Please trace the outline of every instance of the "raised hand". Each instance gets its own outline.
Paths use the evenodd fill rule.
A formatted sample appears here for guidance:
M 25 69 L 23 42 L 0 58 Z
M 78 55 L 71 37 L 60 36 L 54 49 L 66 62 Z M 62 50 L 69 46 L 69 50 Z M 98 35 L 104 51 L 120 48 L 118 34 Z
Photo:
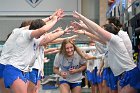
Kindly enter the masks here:
M 75 11 L 73 11 L 73 17 L 74 17 L 78 19 L 80 19 L 82 15 Z
M 64 15 L 64 11 L 61 9 L 60 9 L 56 12 L 56 16 L 58 17 L 58 20 L 62 19 L 62 18 Z
M 64 15 L 64 11 L 61 9 L 59 9 L 55 11 L 52 15 L 51 17 L 50 15 L 50 19 L 51 19 L 55 16 L 59 17 L 57 18 L 59 19 L 63 17 Z
M 64 31 L 65 34 L 70 34 L 71 28 L 72 27 L 66 27 Z
M 64 30 L 61 28 L 63 27 L 59 27 L 57 28 L 53 31 L 51 32 L 53 33 Z
M 67 38 L 69 39 L 73 42 L 76 40 L 74 39 L 78 37 L 78 35 L 74 35 L 70 37 Z
M 78 35 L 74 35 L 70 37 L 68 38 L 70 39 L 74 39 L 78 37 Z
M 79 23 L 75 21 L 70 23 L 71 27 L 72 28 L 74 29 L 72 30 L 81 30 L 82 29 L 82 25 Z
M 74 32 L 79 34 L 83 34 L 86 33 L 82 30 L 74 30 Z

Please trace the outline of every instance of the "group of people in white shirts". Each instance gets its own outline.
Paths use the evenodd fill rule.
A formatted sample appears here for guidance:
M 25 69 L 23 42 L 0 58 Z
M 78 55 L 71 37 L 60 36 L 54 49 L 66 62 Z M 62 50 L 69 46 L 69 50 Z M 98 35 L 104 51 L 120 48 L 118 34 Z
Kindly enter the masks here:
M 60 82 L 59 87 L 61 93 L 77 93 L 81 93 L 82 73 L 87 67 L 86 64 L 88 61 L 86 60 L 93 60 L 93 64 L 97 60 L 102 60 L 104 63 L 104 69 L 103 65 L 95 66 L 94 70 L 89 72 L 89 79 L 93 87 L 92 93 L 96 93 L 93 86 L 98 84 L 99 88 L 99 93 L 137 93 L 140 88 L 140 71 L 136 65 L 133 61 L 132 54 L 132 47 L 131 42 L 126 32 L 120 31 L 121 25 L 115 22 L 119 22 L 116 18 L 112 19 L 108 19 L 106 23 L 102 27 L 75 11 L 73 12 L 73 16 L 81 21 L 77 22 L 75 21 L 70 23 L 70 27 L 68 27 L 64 30 L 61 28 L 57 28 L 56 30 L 49 32 L 46 31 L 50 30 L 56 23 L 56 22 L 63 18 L 64 14 L 63 10 L 59 9 L 53 14 L 49 18 L 39 19 L 33 20 L 27 24 L 18 28 L 14 29 L 9 37 L 5 43 L 1 53 L 0 62 L 0 89 L 1 93 L 38 93 L 38 87 L 40 84 L 41 75 L 43 75 L 44 51 L 47 55 L 47 50 L 46 53 L 43 47 L 51 43 L 56 42 L 57 38 L 66 33 L 70 33 L 70 31 L 74 31 L 76 33 L 82 34 L 86 35 L 96 42 L 96 52 L 92 55 L 87 54 L 77 47 L 72 39 L 67 38 L 62 40 L 57 40 L 62 42 L 60 49 L 55 49 L 54 53 L 59 52 L 55 57 L 53 69 L 54 73 L 60 75 L 59 82 Z M 101 84 L 105 80 L 106 87 Z M 100 73 L 100 71 L 102 71 L 102 78 Z M 106 88 L 109 87 L 110 91 Z M 103 54 L 100 56 L 97 54 Z

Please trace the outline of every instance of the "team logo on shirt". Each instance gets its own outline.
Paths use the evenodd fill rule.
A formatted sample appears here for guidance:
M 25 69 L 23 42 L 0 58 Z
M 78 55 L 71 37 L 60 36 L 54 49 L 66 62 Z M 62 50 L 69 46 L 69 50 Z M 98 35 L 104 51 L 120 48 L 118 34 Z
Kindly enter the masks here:
M 33 48 L 35 52 L 37 49 L 37 47 L 35 43 L 34 42 Z
M 34 8 L 40 3 L 43 1 L 41 0 L 25 0 Z

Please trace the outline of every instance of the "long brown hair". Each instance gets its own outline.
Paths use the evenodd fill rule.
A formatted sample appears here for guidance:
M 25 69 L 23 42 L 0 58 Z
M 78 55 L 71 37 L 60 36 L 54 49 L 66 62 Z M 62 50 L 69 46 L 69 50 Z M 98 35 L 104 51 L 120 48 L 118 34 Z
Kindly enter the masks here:
M 75 50 L 83 59 L 84 57 L 84 56 L 81 50 L 77 47 L 73 41 L 69 39 L 67 39 L 63 40 L 63 41 L 60 48 L 60 52 L 58 53 L 63 54 L 65 55 L 66 53 L 66 49 L 65 48 L 66 44 L 70 43 L 71 44 L 72 44 L 74 48 L 74 52 Z

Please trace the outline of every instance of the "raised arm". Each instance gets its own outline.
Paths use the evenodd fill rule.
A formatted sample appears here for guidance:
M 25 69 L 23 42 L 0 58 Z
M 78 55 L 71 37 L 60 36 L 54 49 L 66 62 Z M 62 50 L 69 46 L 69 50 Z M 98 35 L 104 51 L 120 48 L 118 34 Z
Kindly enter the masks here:
M 99 35 L 96 35 L 84 30 L 74 30 L 75 33 L 86 35 L 92 39 L 96 41 L 101 42 L 102 44 L 106 44 L 105 43 L 102 39 L 97 36 Z
M 52 20 L 46 23 L 47 24 L 43 23 L 46 24 L 40 28 L 33 30 L 31 34 L 31 37 L 36 38 L 40 37 L 42 35 L 52 28 L 56 23 L 58 20 L 57 21 L 58 16 L 54 16 Z M 37 25 L 40 24 L 39 22 Z M 30 30 L 32 30 L 31 28 Z M 44 21 L 43 20 L 43 22 L 44 22 Z M 32 25 L 32 24 L 31 23 L 31 25 Z
M 47 22 L 52 20 L 54 16 L 59 16 L 58 19 L 62 18 L 63 17 L 63 13 L 64 13 L 62 9 L 59 9 L 57 10 L 50 16 L 46 18 L 41 19 L 45 22 Z
M 40 45 L 45 45 L 49 43 L 59 37 L 66 33 L 68 33 L 70 31 L 69 28 L 64 29 L 66 30 L 61 29 L 58 31 L 54 33 L 51 32 L 44 35 L 41 40 Z
M 37 20 L 32 21 L 32 22 L 29 28 L 29 29 L 34 31 L 31 32 L 31 37 L 36 38 L 38 38 L 49 30 L 55 25 L 57 21 L 63 17 L 63 11 L 61 10 L 59 10 L 55 13 L 54 14 L 50 20 L 51 21 L 47 21 L 47 23 L 45 19 L 40 21 L 35 21 Z M 32 27 L 36 29 L 30 29 L 30 27 L 32 28 Z M 44 22 L 41 22 L 42 21 Z
M 89 31 L 94 34 L 96 31 L 97 35 L 98 33 L 101 39 L 102 37 L 105 43 L 106 42 L 110 40 L 111 38 L 111 33 L 108 32 L 102 28 L 94 22 L 92 21 L 80 14 L 75 11 L 73 14 L 73 16 L 83 21 L 84 23 L 89 29 L 88 31 Z M 94 33 L 94 31 L 95 31 L 95 32 Z
M 49 49 L 45 49 L 44 52 L 45 54 L 49 54 L 56 53 L 60 50 L 57 48 L 47 48 Z M 54 51 L 55 51 L 55 52 L 54 53 Z
M 62 40 L 68 39 L 72 39 L 72 40 L 76 38 L 77 37 L 79 36 L 77 35 L 73 35 L 73 36 L 62 38 L 58 38 L 54 40 L 49 43 L 50 44 L 62 43 L 64 41 Z
M 83 23 L 84 22 L 80 20 L 80 22 L 75 22 L 77 21 L 71 22 L 71 28 L 75 27 L 74 28 L 74 30 L 82 30 L 90 32 L 90 29 Z M 91 34 L 98 35 L 94 30 L 94 33 Z

